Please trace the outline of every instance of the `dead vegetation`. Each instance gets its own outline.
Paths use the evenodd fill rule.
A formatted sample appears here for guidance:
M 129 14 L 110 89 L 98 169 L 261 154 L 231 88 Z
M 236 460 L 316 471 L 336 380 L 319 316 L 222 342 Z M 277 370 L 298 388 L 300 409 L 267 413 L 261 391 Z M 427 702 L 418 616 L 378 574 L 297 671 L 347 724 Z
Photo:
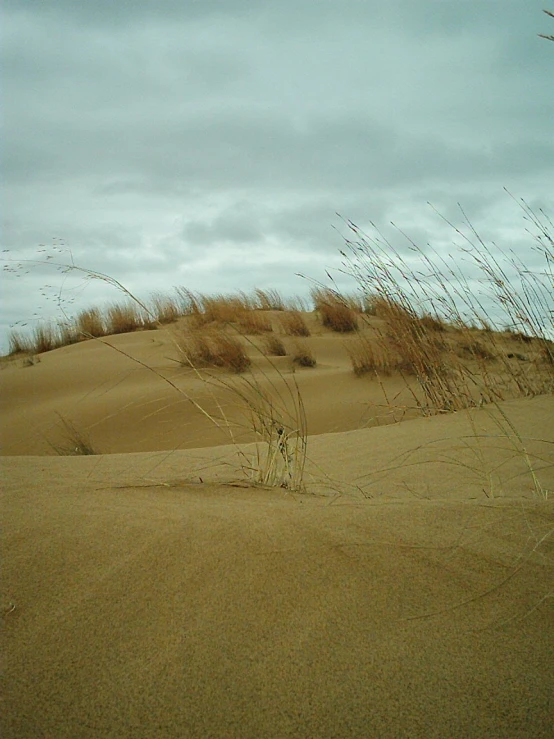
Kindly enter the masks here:
M 310 330 L 301 312 L 297 310 L 293 310 L 285 313 L 279 317 L 280 324 L 283 331 L 286 335 L 307 337 L 311 335 Z
M 348 347 L 355 375 L 398 372 L 416 378 L 417 386 L 408 385 L 418 406 L 425 413 L 452 411 L 520 396 L 554 392 L 553 353 L 552 296 L 554 248 L 551 222 L 523 205 L 525 216 L 535 227 L 537 250 L 545 259 L 544 270 L 531 272 L 511 254 L 491 253 L 470 225 L 468 237 L 453 226 L 457 234 L 465 239 L 464 256 L 471 259 L 482 275 L 480 293 L 471 287 L 458 269 L 439 256 L 435 260 L 411 242 L 409 263 L 380 232 L 370 237 L 349 220 L 346 224 L 356 240 L 346 239 L 345 264 L 360 285 L 361 293 L 371 297 L 371 315 L 380 319 L 383 325 L 371 341 L 361 336 Z M 499 328 L 491 316 L 495 311 L 507 321 L 510 330 Z M 526 355 L 509 348 L 509 343 L 517 341 L 526 345 Z
M 180 336 L 177 340 L 181 364 L 186 367 L 195 368 L 222 368 L 237 373 L 243 373 L 251 367 L 251 361 L 244 346 L 237 337 L 232 336 L 219 329 L 213 329 L 201 332 L 197 330 Z
M 271 356 L 287 356 L 287 350 L 285 345 L 281 339 L 277 335 L 273 334 L 272 335 L 266 336 L 263 343 L 263 350 L 266 355 Z
M 312 350 L 306 342 L 301 342 L 297 341 L 294 345 L 292 356 L 293 363 L 299 366 L 312 368 L 316 366 L 316 359 Z
M 358 326 L 357 316 L 355 310 L 348 304 L 348 300 L 344 298 L 338 293 L 329 289 L 318 287 L 311 290 L 311 297 L 323 325 L 333 331 L 343 333 L 355 331 Z

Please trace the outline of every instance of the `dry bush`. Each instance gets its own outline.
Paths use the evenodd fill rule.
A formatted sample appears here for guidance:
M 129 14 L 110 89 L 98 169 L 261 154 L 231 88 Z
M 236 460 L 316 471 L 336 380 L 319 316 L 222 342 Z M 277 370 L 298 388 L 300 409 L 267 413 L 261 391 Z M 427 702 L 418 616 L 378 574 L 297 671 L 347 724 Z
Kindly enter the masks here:
M 174 322 L 182 315 L 181 308 L 181 300 L 179 296 L 173 297 L 159 293 L 156 293 L 151 296 L 149 307 L 149 318 L 158 324 L 169 324 Z
M 269 317 L 263 313 L 250 310 L 238 314 L 238 327 L 240 332 L 245 334 L 256 335 L 267 332 L 274 331 Z
M 279 292 L 275 289 L 269 289 L 263 290 L 256 288 L 254 292 L 256 297 L 257 305 L 258 309 L 269 311 L 269 310 L 284 311 L 286 308 L 285 302 Z
M 279 337 L 275 335 L 266 336 L 263 343 L 263 350 L 266 355 L 275 356 L 287 356 L 287 350 L 283 342 Z
M 281 316 L 279 318 L 280 323 L 283 330 L 286 335 L 297 336 L 310 336 L 310 331 L 301 312 L 296 310 L 292 310 L 285 313 Z
M 236 338 L 217 330 L 201 332 L 193 332 L 182 337 L 177 341 L 181 355 L 181 363 L 192 368 L 213 367 L 228 369 L 236 373 L 244 372 L 250 367 L 251 361 L 242 343 Z
M 101 312 L 98 308 L 91 308 L 80 312 L 77 316 L 75 320 L 76 327 L 80 334 L 87 338 L 98 338 L 106 335 L 106 329 Z
M 354 310 L 349 306 L 343 297 L 329 289 L 321 288 L 316 288 L 311 291 L 312 300 L 324 326 L 334 331 L 344 333 L 356 330 L 358 325 L 356 314 Z
M 18 354 L 31 352 L 32 348 L 28 337 L 23 335 L 19 330 L 11 329 L 8 335 L 8 355 L 10 356 Z
M 316 367 L 316 359 L 310 347 L 304 342 L 296 342 L 292 354 L 292 359 L 295 364 L 305 367 Z
M 106 330 L 107 335 L 114 334 L 129 333 L 144 328 L 145 323 L 141 312 L 136 304 L 129 301 L 124 303 L 113 303 L 107 307 L 105 314 Z

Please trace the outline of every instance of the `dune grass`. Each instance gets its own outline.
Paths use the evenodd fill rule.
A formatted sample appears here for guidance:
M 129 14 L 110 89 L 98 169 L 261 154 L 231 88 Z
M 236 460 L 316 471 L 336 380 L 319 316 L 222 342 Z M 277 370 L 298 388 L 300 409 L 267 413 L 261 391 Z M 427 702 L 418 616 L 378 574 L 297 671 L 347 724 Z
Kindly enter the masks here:
M 226 369 L 236 373 L 243 373 L 251 367 L 251 361 L 244 346 L 237 337 L 233 336 L 221 329 L 212 328 L 211 330 L 201 331 L 197 330 L 186 334 L 179 334 L 177 341 L 181 364 L 185 366 L 199 368 L 209 367 Z
M 291 355 L 294 364 L 304 367 L 315 367 L 317 362 L 313 352 L 306 342 L 296 341 Z
M 469 236 L 450 224 L 462 241 L 460 257 L 469 258 L 480 273 L 478 288 L 470 284 L 453 259 L 449 262 L 428 248 L 421 250 L 410 240 L 410 259 L 404 256 L 378 231 L 369 236 L 350 221 L 345 222 L 357 240 L 346 239 L 347 251 L 342 251 L 347 271 L 358 280 L 361 291 L 371 297 L 372 314 L 382 320 L 385 326 L 370 340 L 364 335 L 357 336 L 348 347 L 354 374 L 381 376 L 400 371 L 417 406 L 425 415 L 483 407 L 498 429 L 498 438 L 508 442 L 514 454 L 524 460 L 535 497 L 545 499 L 550 493 L 541 486 L 536 470 L 539 460 L 533 459 L 523 438 L 500 405 L 502 400 L 554 392 L 553 325 L 554 246 L 552 222 L 542 213 L 538 214 L 523 203 L 524 216 L 535 228 L 536 253 L 543 257 L 543 266 L 531 271 L 512 254 L 489 248 L 466 219 Z M 483 438 L 475 427 L 473 441 L 479 447 Z M 525 353 L 509 348 L 516 342 L 524 348 Z M 416 388 L 412 386 L 411 377 L 416 379 Z M 482 467 L 488 463 L 483 454 Z
M 280 324 L 283 331 L 286 335 L 307 337 L 311 335 L 310 330 L 301 312 L 297 310 L 291 310 L 279 317 Z
M 281 339 L 277 335 L 273 334 L 265 337 L 263 344 L 263 350 L 266 355 L 273 356 L 287 356 L 287 349 L 285 345 Z
M 401 358 L 397 366 L 417 379 L 419 391 L 413 394 L 415 402 L 426 413 L 452 411 L 502 400 L 509 397 L 530 396 L 554 390 L 554 374 L 550 362 L 553 352 L 552 297 L 554 245 L 551 235 L 551 223 L 523 205 L 526 218 L 535 226 L 539 253 L 544 259 L 544 269 L 530 271 L 512 255 L 489 249 L 468 222 L 468 236 L 451 224 L 457 235 L 463 239 L 459 257 L 471 260 L 480 273 L 479 289 L 475 288 L 459 269 L 453 256 L 450 262 L 428 248 L 421 250 L 410 240 L 409 258 L 400 253 L 379 231 L 369 236 L 350 221 L 345 222 L 357 240 L 346 239 L 348 250 L 342 252 L 346 268 L 358 281 L 362 292 L 371 297 L 373 314 L 384 322 L 385 327 L 378 336 L 379 351 L 360 343 L 350 350 L 354 373 L 359 375 L 392 368 L 391 352 Z M 513 327 L 513 337 L 524 336 L 523 342 L 534 348 L 528 359 L 506 350 L 504 333 L 500 321 Z M 492 317 L 491 312 L 498 312 L 498 318 Z
M 340 333 L 345 333 L 355 331 L 358 326 L 356 313 L 348 299 L 344 298 L 337 292 L 333 290 L 321 287 L 312 288 L 311 294 L 312 300 L 319 315 L 322 323 L 325 327 Z
M 62 440 L 55 443 L 49 443 L 53 450 L 60 456 L 87 456 L 99 454 L 98 450 L 94 447 L 87 433 L 77 427 L 73 422 L 57 413 L 60 423 Z
M 238 313 L 237 318 L 238 328 L 241 333 L 252 335 L 258 335 L 264 333 L 268 333 L 273 331 L 273 327 L 269 316 L 264 312 L 252 310 L 245 310 Z

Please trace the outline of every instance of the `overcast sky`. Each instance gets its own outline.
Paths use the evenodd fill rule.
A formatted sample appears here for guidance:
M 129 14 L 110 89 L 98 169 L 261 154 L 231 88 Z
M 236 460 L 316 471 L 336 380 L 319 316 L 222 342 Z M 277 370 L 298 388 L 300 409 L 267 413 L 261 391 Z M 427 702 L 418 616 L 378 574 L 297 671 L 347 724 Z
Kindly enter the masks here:
M 300 272 L 321 280 L 325 269 L 339 265 L 342 243 L 336 211 L 362 225 L 372 220 L 385 230 L 392 220 L 418 240 L 446 250 L 453 237 L 425 203 L 456 219 L 459 201 L 485 237 L 528 251 L 521 214 L 502 188 L 551 214 L 554 192 L 554 44 L 536 35 L 553 32 L 554 22 L 542 12 L 549 0 L 127 0 L 3 0 L 2 247 L 15 260 L 38 258 L 39 245 L 62 237 L 79 265 L 107 272 L 141 295 L 179 285 L 206 292 L 274 286 L 289 294 L 307 292 L 309 286 L 294 274 Z M 23 261 L 18 273 L 4 272 L 3 326 L 41 311 L 50 316 L 55 307 L 42 299 L 41 285 L 60 286 L 60 276 L 42 267 L 29 270 Z M 80 296 L 81 306 L 117 296 L 101 284 L 90 284 Z

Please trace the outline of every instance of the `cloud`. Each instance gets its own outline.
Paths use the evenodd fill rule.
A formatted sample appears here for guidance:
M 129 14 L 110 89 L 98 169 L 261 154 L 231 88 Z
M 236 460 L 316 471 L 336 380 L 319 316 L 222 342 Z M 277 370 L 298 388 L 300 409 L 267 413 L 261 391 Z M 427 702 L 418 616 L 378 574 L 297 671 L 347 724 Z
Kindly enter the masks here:
M 451 249 L 452 233 L 426 206 L 427 200 L 449 218 L 459 219 L 458 201 L 490 240 L 501 238 L 531 256 L 518 225 L 520 214 L 502 188 L 547 208 L 554 171 L 554 143 L 550 132 L 554 103 L 550 93 L 554 47 L 535 35 L 546 30 L 541 1 L 503 4 L 447 0 L 432 2 L 356 0 L 347 3 L 229 0 L 82 3 L 9 0 L 4 4 L 4 119 L 2 244 L 20 259 L 54 236 L 64 238 L 77 258 L 91 268 L 107 270 L 141 290 L 184 282 L 203 291 L 241 289 L 247 283 L 295 282 L 294 272 L 314 270 L 320 279 L 327 266 L 340 264 L 337 212 L 365 227 L 373 220 L 386 230 L 391 220 L 420 243 Z M 7 273 L 4 325 L 20 317 L 29 304 L 29 285 Z M 393 230 L 401 250 L 408 242 Z

